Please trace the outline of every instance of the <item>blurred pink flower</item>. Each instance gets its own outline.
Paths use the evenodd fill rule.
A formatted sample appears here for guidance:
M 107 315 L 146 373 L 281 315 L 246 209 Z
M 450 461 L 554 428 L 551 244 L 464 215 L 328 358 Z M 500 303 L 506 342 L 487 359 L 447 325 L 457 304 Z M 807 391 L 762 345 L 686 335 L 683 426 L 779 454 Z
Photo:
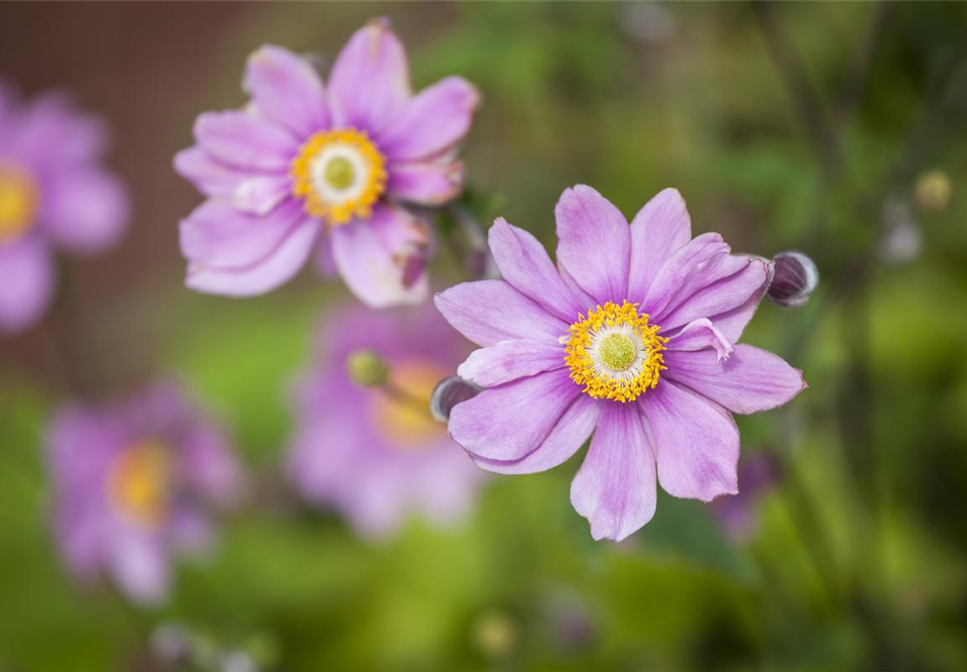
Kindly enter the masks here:
M 47 93 L 27 103 L 19 101 L 13 90 L 0 79 L 0 332 L 16 332 L 28 327 L 42 316 L 52 297 L 55 281 L 54 250 L 80 254 L 102 252 L 118 240 L 127 221 L 129 209 L 127 195 L 121 182 L 100 164 L 107 144 L 107 130 L 98 118 L 77 112 L 68 96 L 60 93 Z
M 375 20 L 355 33 L 336 58 L 327 85 L 307 60 L 279 47 L 265 46 L 250 55 L 243 82 L 252 99 L 245 109 L 200 114 L 193 129 L 197 144 L 175 156 L 175 169 L 210 198 L 181 222 L 181 248 L 189 262 L 187 285 L 199 291 L 238 296 L 255 295 L 274 289 L 295 275 L 315 249 L 320 270 L 337 269 L 351 290 L 369 307 L 422 302 L 427 294 L 426 262 L 432 243 L 428 224 L 405 204 L 439 206 L 458 194 L 464 172 L 455 150 L 469 129 L 479 98 L 476 89 L 461 77 L 448 77 L 413 96 L 405 51 L 386 20 Z
M 209 511 L 212 505 L 228 505 L 238 497 L 241 486 L 241 474 L 221 429 L 201 414 L 172 383 L 158 384 L 122 403 L 101 407 L 74 405 L 61 409 L 51 423 L 48 438 L 48 458 L 55 500 L 54 522 L 59 548 L 70 570 L 81 580 L 92 580 L 100 574 L 111 575 L 126 594 L 139 601 L 154 602 L 164 597 L 170 582 L 170 562 L 173 554 L 203 551 L 209 544 L 212 533 Z
M 432 418 L 429 405 L 430 393 L 437 382 L 448 375 L 469 352 L 470 344 L 451 330 L 437 312 L 430 306 L 382 312 L 356 308 L 328 316 L 319 334 L 316 360 L 298 383 L 296 401 L 298 429 L 290 451 L 287 473 L 305 498 L 315 503 L 338 508 L 359 532 L 373 538 L 393 533 L 409 513 L 419 512 L 437 524 L 450 524 L 468 514 L 483 476 L 461 448 L 447 437 L 445 426 Z M 350 378 L 346 360 L 361 348 L 377 353 L 389 367 L 388 387 L 361 387 Z
M 592 537 L 622 540 L 652 519 L 656 502 L 656 478 L 671 495 L 709 501 L 722 494 L 735 494 L 739 435 L 731 413 L 752 413 L 784 404 L 806 387 L 801 373 L 775 355 L 747 345 L 735 345 L 770 283 L 771 263 L 751 256 L 734 256 L 718 234 L 708 232 L 693 239 L 686 205 L 676 190 L 665 189 L 641 209 L 630 226 L 618 209 L 588 186 L 565 190 L 555 210 L 558 240 L 556 269 L 541 244 L 529 233 L 498 219 L 489 232 L 489 245 L 503 279 L 460 284 L 436 296 L 436 304 L 452 326 L 481 346 L 458 368 L 458 374 L 486 389 L 452 409 L 448 430 L 483 469 L 516 475 L 547 470 L 568 460 L 593 433 L 587 456 L 571 487 L 571 504 L 590 521 Z
M 712 503 L 711 511 L 727 536 L 735 543 L 745 543 L 755 534 L 758 525 L 760 500 L 781 482 L 781 467 L 772 453 L 761 450 L 740 459 L 738 470 L 738 481 L 742 491 L 733 496 L 721 497 Z

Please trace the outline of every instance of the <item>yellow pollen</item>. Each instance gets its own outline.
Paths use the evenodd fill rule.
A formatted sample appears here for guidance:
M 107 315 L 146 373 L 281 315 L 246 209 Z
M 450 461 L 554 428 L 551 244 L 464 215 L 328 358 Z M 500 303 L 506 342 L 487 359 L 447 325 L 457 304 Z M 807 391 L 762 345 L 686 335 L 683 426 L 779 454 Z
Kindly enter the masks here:
M 638 314 L 637 305 L 624 301 L 621 307 L 610 301 L 589 311 L 586 320 L 582 315 L 580 320 L 570 326 L 565 349 L 565 362 L 570 370 L 570 376 L 590 397 L 625 402 L 632 401 L 649 389 L 655 389 L 660 377 L 660 371 L 665 369 L 662 352 L 668 339 L 658 335 L 659 325 L 649 325 L 647 314 Z
M 385 191 L 388 177 L 383 156 L 364 132 L 348 129 L 322 131 L 311 136 L 302 146 L 297 157 L 291 163 L 290 174 L 293 179 L 292 193 L 295 197 L 303 199 L 306 212 L 325 221 L 329 227 L 342 225 L 355 218 L 365 218 L 371 215 L 373 206 Z
M 445 436 L 444 426 L 434 420 L 431 415 L 429 403 L 431 394 L 436 384 L 448 375 L 446 369 L 425 361 L 411 361 L 393 365 L 388 386 L 391 390 L 373 390 L 372 404 L 372 416 L 375 427 L 388 443 L 403 452 L 418 452 L 434 446 L 436 442 Z M 398 394 L 394 396 L 392 390 L 396 390 Z
M 6 165 L 0 165 L 0 243 L 10 242 L 20 237 L 30 229 L 34 222 L 37 206 L 38 195 L 36 182 L 28 172 L 16 166 Z
M 112 501 L 120 512 L 139 525 L 150 528 L 157 527 L 166 517 L 169 505 L 171 485 L 171 455 L 168 446 L 156 440 L 146 439 L 132 444 L 117 458 L 111 470 L 109 480 L 109 491 Z

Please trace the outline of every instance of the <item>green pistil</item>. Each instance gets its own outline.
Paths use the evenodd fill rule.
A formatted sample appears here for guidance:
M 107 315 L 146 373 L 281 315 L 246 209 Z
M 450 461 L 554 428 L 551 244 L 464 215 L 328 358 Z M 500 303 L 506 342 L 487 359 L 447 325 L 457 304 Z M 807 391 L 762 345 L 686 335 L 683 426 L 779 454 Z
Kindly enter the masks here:
M 338 156 L 331 159 L 327 164 L 325 170 L 325 179 L 333 188 L 341 190 L 346 189 L 354 183 L 356 177 L 354 168 L 352 164 L 347 158 Z
M 598 352 L 602 363 L 613 371 L 622 371 L 628 369 L 635 360 L 637 352 L 634 344 L 629 337 L 618 333 L 613 333 L 604 337 L 599 345 Z

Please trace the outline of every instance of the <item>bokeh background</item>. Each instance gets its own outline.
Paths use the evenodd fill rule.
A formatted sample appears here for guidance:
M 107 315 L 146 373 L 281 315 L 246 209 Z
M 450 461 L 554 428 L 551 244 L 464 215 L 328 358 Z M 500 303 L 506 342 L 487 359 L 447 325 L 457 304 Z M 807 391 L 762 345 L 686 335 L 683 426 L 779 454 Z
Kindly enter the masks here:
M 165 663 L 157 642 L 176 631 L 204 650 L 240 653 L 217 663 L 225 670 L 967 670 L 967 287 L 967 5 L 952 3 L 727 4 L 575 3 L 560 4 L 2 3 L 0 7 L 0 75 L 30 94 L 60 86 L 114 126 L 110 164 L 130 183 L 135 216 L 124 242 L 107 256 L 62 262 L 65 298 L 36 328 L 0 342 L 0 670 L 18 672 L 194 669 Z M 377 545 L 357 537 L 338 516 L 301 506 L 279 477 L 281 453 L 291 435 L 288 384 L 309 359 L 313 329 L 332 307 L 352 300 L 337 283 L 323 285 L 311 271 L 269 296 L 241 301 L 193 294 L 184 288 L 176 224 L 201 198 L 171 170 L 172 155 L 188 144 L 195 114 L 242 104 L 239 82 L 246 54 L 265 42 L 331 58 L 356 28 L 384 14 L 408 47 L 416 87 L 457 72 L 479 85 L 485 99 L 462 153 L 484 227 L 498 213 L 553 245 L 553 204 L 569 184 L 590 183 L 630 215 L 662 187 L 677 186 L 688 202 L 695 232 L 718 231 L 738 250 L 770 256 L 783 249 L 802 249 L 816 261 L 823 279 L 809 304 L 792 312 L 765 303 L 743 339 L 778 353 L 805 372 L 811 387 L 787 408 L 739 420 L 745 454 L 766 454 L 780 466 L 776 485 L 748 503 L 759 522 L 752 534 L 735 539 L 717 522 L 716 508 L 661 495 L 655 520 L 623 544 L 595 543 L 568 501 L 568 484 L 579 458 L 545 475 L 491 479 L 466 524 L 444 532 L 413 519 L 400 534 Z M 75 587 L 57 557 L 49 525 L 50 493 L 42 452 L 43 425 L 52 409 L 71 398 L 117 397 L 159 374 L 176 375 L 231 427 L 244 466 L 261 486 L 242 508 L 226 517 L 217 550 L 207 560 L 179 563 L 174 592 L 156 609 L 135 606 L 112 589 Z M 467 276 L 443 244 L 434 277 L 438 289 Z

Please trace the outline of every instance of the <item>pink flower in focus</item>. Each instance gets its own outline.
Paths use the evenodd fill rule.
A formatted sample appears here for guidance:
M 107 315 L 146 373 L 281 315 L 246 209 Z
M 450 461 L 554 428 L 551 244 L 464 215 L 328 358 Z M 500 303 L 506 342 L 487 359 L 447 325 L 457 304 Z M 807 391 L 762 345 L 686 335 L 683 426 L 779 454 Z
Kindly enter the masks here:
M 405 50 L 384 19 L 358 30 L 336 58 L 326 84 L 308 61 L 280 47 L 264 46 L 249 57 L 243 84 L 253 99 L 243 110 L 203 113 L 194 126 L 196 145 L 175 156 L 175 169 L 209 198 L 181 223 L 181 248 L 188 262 L 187 286 L 203 292 L 240 296 L 265 293 L 292 278 L 315 250 L 320 271 L 335 268 L 358 297 L 371 308 L 421 302 L 427 295 L 426 262 L 432 243 L 428 224 L 407 205 L 438 206 L 455 197 L 462 183 L 463 166 L 456 158 L 456 147 L 468 131 L 479 100 L 477 90 L 461 77 L 448 77 L 413 96 Z
M 76 110 L 68 96 L 58 93 L 47 93 L 27 103 L 19 101 L 13 91 L 0 79 L 0 332 L 18 332 L 28 327 L 41 317 L 51 300 L 55 285 L 54 252 L 61 251 L 77 254 L 92 254 L 105 250 L 118 240 L 127 221 L 129 209 L 127 195 L 121 182 L 100 164 L 107 145 L 107 130 L 99 119 Z
M 288 459 L 288 474 L 302 495 L 314 504 L 336 507 L 363 536 L 380 537 L 393 533 L 410 514 L 418 512 L 439 525 L 451 524 L 467 515 L 484 475 L 446 433 L 445 426 L 431 417 L 429 399 L 435 384 L 450 374 L 470 350 L 469 344 L 452 330 L 431 306 L 378 312 L 362 308 L 345 310 L 329 317 L 319 335 L 316 360 L 298 383 L 296 401 L 298 429 Z M 385 362 L 388 380 L 385 386 L 361 387 L 347 369 L 347 359 L 360 352 L 370 352 Z
M 666 189 L 644 206 L 631 223 L 608 201 L 588 186 L 565 190 L 555 210 L 558 238 L 557 269 L 534 236 L 499 219 L 489 232 L 489 245 L 503 279 L 460 284 L 436 296 L 436 305 L 453 327 L 481 346 L 458 368 L 459 375 L 485 388 L 478 396 L 453 407 L 448 430 L 483 469 L 506 474 L 538 473 L 565 462 L 593 435 L 588 452 L 571 488 L 571 504 L 590 521 L 592 537 L 622 540 L 648 522 L 656 511 L 656 479 L 670 495 L 707 501 L 737 491 L 738 432 L 731 413 L 754 413 L 784 404 L 806 387 L 801 373 L 775 355 L 747 345 L 736 344 L 771 281 L 771 263 L 754 257 L 733 255 L 717 233 L 705 233 L 693 239 L 686 205 L 676 190 Z
M 186 400 L 178 387 L 161 383 L 122 403 L 104 407 L 68 406 L 56 414 L 48 433 L 48 459 L 55 503 L 54 520 L 57 541 L 68 568 L 80 579 L 90 581 L 101 575 L 111 575 L 123 591 L 138 601 L 157 602 L 169 589 L 171 556 L 204 550 L 211 540 L 210 508 L 214 505 L 227 505 L 238 497 L 242 478 L 223 432 Z

